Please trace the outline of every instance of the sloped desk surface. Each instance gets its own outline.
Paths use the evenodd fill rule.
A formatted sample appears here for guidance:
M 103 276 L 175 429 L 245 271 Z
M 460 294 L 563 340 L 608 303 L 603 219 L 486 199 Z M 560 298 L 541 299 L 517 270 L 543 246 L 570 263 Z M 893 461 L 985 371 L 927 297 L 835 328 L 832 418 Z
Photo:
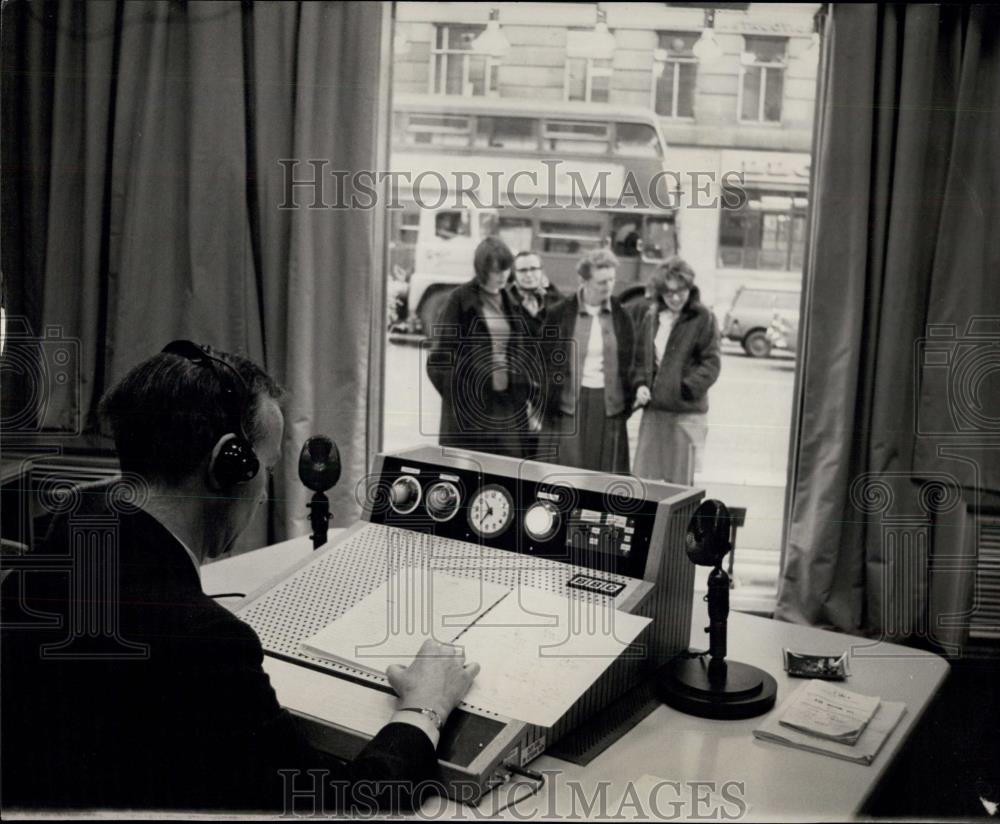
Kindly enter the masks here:
M 770 671 L 778 683 L 778 706 L 802 681 L 783 674 L 781 647 L 820 654 L 850 652 L 851 675 L 844 685 L 854 691 L 905 703 L 908 710 L 872 765 L 865 766 L 753 739 L 752 731 L 761 720 L 721 721 L 694 718 L 662 705 L 585 768 L 544 755 L 532 762 L 530 768 L 548 775 L 543 790 L 498 813 L 501 818 L 663 818 L 679 820 L 700 816 L 707 820 L 845 820 L 857 814 L 917 724 L 948 673 L 948 664 L 939 656 L 897 645 L 732 612 L 729 623 L 730 657 Z M 312 542 L 305 536 L 202 567 L 204 592 L 251 592 L 310 554 Z M 509 785 L 481 802 L 480 816 L 528 793 L 528 784 Z M 707 647 L 705 603 L 696 598 L 693 613 L 691 647 L 701 649 Z M 464 816 L 461 810 L 446 807 L 454 802 L 440 799 L 428 802 L 427 815 L 444 818 Z

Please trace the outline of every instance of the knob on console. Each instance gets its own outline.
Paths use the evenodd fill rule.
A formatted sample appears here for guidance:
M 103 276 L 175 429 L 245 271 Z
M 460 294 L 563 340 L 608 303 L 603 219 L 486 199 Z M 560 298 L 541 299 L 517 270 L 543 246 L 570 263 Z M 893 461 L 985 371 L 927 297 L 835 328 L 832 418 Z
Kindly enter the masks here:
M 421 489 L 420 484 L 415 477 L 408 475 L 402 475 L 393 482 L 390 491 L 390 507 L 399 514 L 408 514 L 413 512 L 420 503 L 421 495 Z
M 460 495 L 458 489 L 453 483 L 443 481 L 433 485 L 428 491 L 425 504 L 426 509 L 431 518 L 439 522 L 449 520 L 456 514 L 460 501 Z

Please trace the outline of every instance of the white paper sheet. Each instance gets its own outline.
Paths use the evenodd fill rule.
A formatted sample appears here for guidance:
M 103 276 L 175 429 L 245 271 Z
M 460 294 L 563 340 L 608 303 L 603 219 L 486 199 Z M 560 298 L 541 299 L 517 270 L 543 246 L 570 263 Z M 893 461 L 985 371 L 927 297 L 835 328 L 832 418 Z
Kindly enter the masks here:
M 651 620 L 618 611 L 606 603 L 567 597 L 522 586 L 512 590 L 478 580 L 437 574 L 417 587 L 405 572 L 402 580 L 394 576 L 338 619 L 303 643 L 304 651 L 380 673 L 391 663 L 409 663 L 427 636 L 465 647 L 466 660 L 480 663 L 481 672 L 464 701 L 494 712 L 548 728 L 553 725 L 640 633 Z

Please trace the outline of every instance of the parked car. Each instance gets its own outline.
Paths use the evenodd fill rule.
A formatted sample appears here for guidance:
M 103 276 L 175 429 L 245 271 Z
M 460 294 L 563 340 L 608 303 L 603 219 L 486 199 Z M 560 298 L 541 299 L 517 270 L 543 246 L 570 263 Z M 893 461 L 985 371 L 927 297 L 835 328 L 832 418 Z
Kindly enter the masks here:
M 767 338 L 772 347 L 794 353 L 797 349 L 799 326 L 799 312 L 795 311 L 775 311 L 771 323 L 766 332 Z
M 776 311 L 784 313 L 797 312 L 799 307 L 800 290 L 793 287 L 754 287 L 742 286 L 737 290 L 723 323 L 723 336 L 740 343 L 749 357 L 766 357 L 771 353 L 772 343 L 768 340 L 767 332 Z

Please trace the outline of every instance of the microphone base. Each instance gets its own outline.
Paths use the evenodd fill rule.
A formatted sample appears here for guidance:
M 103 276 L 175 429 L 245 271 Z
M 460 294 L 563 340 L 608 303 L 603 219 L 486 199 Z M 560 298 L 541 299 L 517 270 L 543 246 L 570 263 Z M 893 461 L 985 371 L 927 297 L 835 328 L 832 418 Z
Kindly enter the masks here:
M 749 718 L 768 712 L 775 704 L 777 685 L 775 679 L 768 673 L 754 666 L 732 661 L 716 661 L 712 668 L 706 657 L 692 658 L 675 658 L 659 669 L 655 677 L 657 694 L 664 703 L 684 713 L 698 717 L 729 720 Z

